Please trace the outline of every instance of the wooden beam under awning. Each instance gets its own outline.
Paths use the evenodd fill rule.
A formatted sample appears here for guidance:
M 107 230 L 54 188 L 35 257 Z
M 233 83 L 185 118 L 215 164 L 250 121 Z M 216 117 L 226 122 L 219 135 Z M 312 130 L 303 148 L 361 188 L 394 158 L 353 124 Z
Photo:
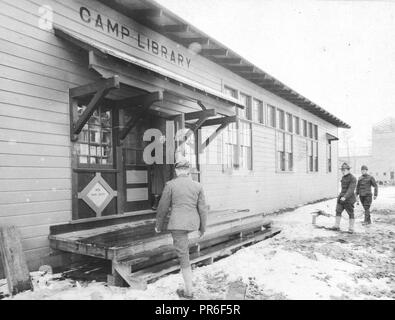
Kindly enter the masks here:
M 133 116 L 119 133 L 119 139 L 124 140 L 128 134 L 138 122 L 141 118 L 149 109 L 153 103 L 163 100 L 163 94 L 162 90 L 157 92 L 149 93 L 139 96 L 126 99 L 120 102 L 119 101 L 119 105 L 124 107 L 133 107 L 140 106 L 140 107 Z
M 120 84 L 119 77 L 115 76 L 110 78 L 98 81 L 93 83 L 70 89 L 69 91 L 70 101 L 70 136 L 72 141 L 76 141 L 78 138 L 78 136 L 92 115 L 98 108 L 105 98 L 108 93 L 112 90 L 120 88 Z M 93 95 L 93 96 L 88 104 L 82 114 L 78 117 L 75 111 L 75 107 L 76 99 L 82 97 L 91 96 L 89 95 Z
M 205 122 L 204 126 L 209 126 L 218 125 L 219 123 L 219 127 L 200 145 L 200 149 L 198 149 L 202 152 L 205 148 L 209 146 L 209 145 L 226 127 L 230 124 L 238 121 L 238 120 L 237 116 L 227 116 L 229 117 L 224 117 L 216 119 L 212 119 L 217 121 L 210 121 L 210 120 Z

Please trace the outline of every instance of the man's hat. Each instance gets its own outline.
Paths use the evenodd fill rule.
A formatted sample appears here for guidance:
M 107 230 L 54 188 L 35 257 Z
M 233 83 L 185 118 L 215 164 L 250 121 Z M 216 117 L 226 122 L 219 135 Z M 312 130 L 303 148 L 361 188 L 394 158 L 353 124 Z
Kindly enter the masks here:
M 341 169 L 346 169 L 350 170 L 351 168 L 346 162 L 341 165 Z
M 368 170 L 368 167 L 366 165 L 362 165 L 361 168 L 361 170 Z
M 189 161 L 185 160 L 181 160 L 179 161 L 175 164 L 175 168 L 178 169 L 190 169 L 190 165 Z

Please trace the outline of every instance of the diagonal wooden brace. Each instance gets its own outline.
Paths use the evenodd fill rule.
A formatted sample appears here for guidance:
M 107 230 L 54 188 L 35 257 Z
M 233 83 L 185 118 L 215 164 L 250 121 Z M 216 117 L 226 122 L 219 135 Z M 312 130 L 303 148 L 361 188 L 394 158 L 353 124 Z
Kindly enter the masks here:
M 149 93 L 147 94 L 127 99 L 119 104 L 119 106 L 124 108 L 127 106 L 131 107 L 136 106 L 141 106 L 132 119 L 130 119 L 123 129 L 119 132 L 119 139 L 124 140 L 130 131 L 138 122 L 141 118 L 149 109 L 153 103 L 163 100 L 163 94 L 162 90 L 157 92 Z
M 213 119 L 212 124 L 212 125 L 216 125 L 220 124 L 220 125 L 206 140 L 200 147 L 200 152 L 204 152 L 203 151 L 229 124 L 237 121 L 237 117 L 235 116 L 231 116 L 229 117 L 225 117 L 218 119 Z
M 76 98 L 94 94 L 93 98 L 91 100 L 85 110 L 80 116 L 76 122 L 73 118 L 74 106 L 71 102 L 70 109 L 70 113 L 72 118 L 71 127 L 71 137 L 72 141 L 77 140 L 79 134 L 82 130 L 85 125 L 94 112 L 103 101 L 108 93 L 112 90 L 120 87 L 120 84 L 118 76 L 114 76 L 114 77 L 76 88 L 70 89 L 70 101 Z

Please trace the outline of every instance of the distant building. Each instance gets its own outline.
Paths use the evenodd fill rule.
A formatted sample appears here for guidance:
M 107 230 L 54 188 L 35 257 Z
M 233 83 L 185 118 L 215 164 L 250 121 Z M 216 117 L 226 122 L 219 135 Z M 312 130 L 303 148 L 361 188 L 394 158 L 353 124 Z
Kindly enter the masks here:
M 395 118 L 387 118 L 372 127 L 372 151 L 370 155 L 343 157 L 339 157 L 339 163 L 346 162 L 350 164 L 352 174 L 360 174 L 360 169 L 362 165 L 367 165 L 371 174 L 376 178 L 376 180 L 383 184 L 395 184 Z
M 377 180 L 387 183 L 395 184 L 395 118 L 388 118 L 373 127 L 372 134 L 372 159 L 371 172 Z

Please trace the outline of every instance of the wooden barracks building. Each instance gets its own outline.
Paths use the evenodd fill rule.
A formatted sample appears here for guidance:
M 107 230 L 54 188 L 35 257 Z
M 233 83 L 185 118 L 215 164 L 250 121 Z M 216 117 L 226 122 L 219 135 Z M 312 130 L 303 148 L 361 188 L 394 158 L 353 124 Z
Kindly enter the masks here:
M 63 263 L 65 255 L 51 241 L 50 228 L 81 223 L 100 223 L 111 219 L 153 215 L 152 207 L 154 196 L 171 176 L 171 166 L 145 163 L 143 153 L 154 137 L 163 143 L 163 155 L 155 150 L 155 157 L 171 159 L 172 136 L 177 129 L 189 128 L 188 141 L 175 143 L 185 146 L 185 155 L 193 165 L 193 176 L 203 184 L 211 211 L 249 209 L 249 214 L 264 214 L 318 200 L 335 196 L 338 188 L 337 149 L 338 128 L 350 128 L 347 124 L 244 59 L 234 52 L 151 0 L 17 0 L 0 0 L 0 224 L 17 225 L 22 235 L 22 242 L 30 268 L 35 269 L 45 263 L 56 265 Z M 146 129 L 155 128 L 153 135 L 146 136 Z

